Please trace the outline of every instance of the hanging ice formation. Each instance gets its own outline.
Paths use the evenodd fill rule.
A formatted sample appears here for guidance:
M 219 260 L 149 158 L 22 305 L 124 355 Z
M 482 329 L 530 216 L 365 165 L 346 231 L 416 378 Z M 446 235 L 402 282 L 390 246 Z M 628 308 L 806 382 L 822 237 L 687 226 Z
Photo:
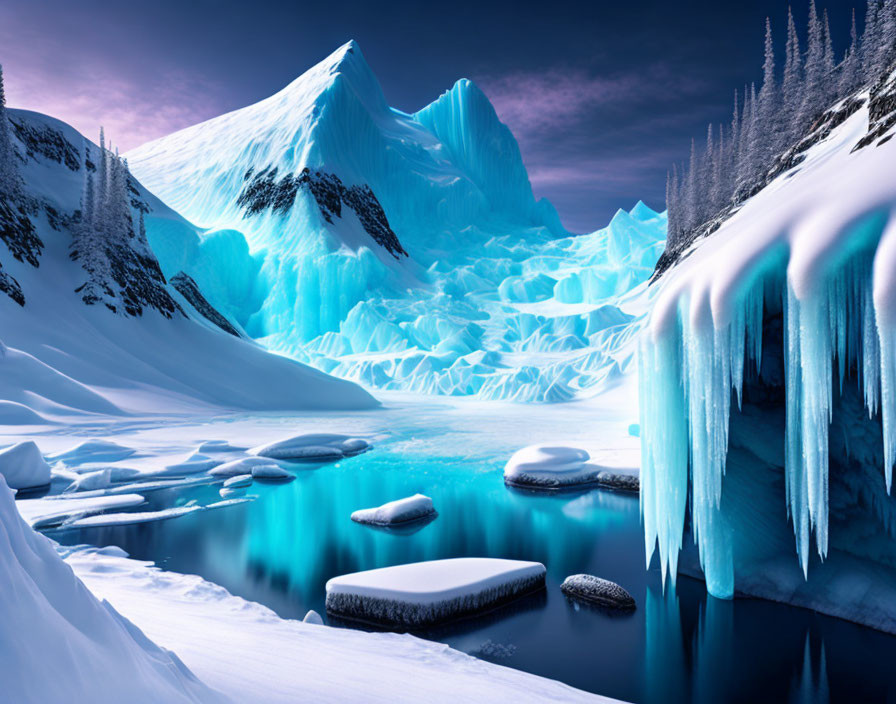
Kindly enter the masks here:
M 865 107 L 812 149 L 799 169 L 783 175 L 757 195 L 663 279 L 650 324 L 639 351 L 642 452 L 642 508 L 648 564 L 657 546 L 664 576 L 676 577 L 688 506 L 691 530 L 709 592 L 717 597 L 732 598 L 741 561 L 736 544 L 741 538 L 730 521 L 739 508 L 725 501 L 730 421 L 741 405 L 745 385 L 762 370 L 763 330 L 772 315 L 783 314 L 784 437 L 755 437 L 754 443 L 783 444 L 784 472 L 780 511 L 786 511 L 795 535 L 798 561 L 806 578 L 813 549 L 822 561 L 828 556 L 830 539 L 829 430 L 836 397 L 846 384 L 858 383 L 868 416 L 883 423 L 883 466 L 866 481 L 880 481 L 890 493 L 896 444 L 896 141 L 876 140 L 864 147 L 855 147 L 868 132 L 868 111 Z

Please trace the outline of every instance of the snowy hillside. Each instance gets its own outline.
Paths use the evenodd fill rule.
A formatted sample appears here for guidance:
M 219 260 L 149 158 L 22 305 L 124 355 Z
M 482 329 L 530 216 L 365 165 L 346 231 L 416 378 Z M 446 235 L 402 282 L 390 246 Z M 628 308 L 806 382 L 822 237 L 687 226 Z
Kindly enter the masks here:
M 144 145 L 127 155 L 134 173 L 175 210 L 208 229 L 198 250 L 180 246 L 181 233 L 147 222 L 148 237 L 166 275 L 185 270 L 219 310 L 268 347 L 369 387 L 529 401 L 565 401 L 614 377 L 632 360 L 628 347 L 641 307 L 628 308 L 619 301 L 648 279 L 665 240 L 665 219 L 642 204 L 630 213 L 619 212 L 608 228 L 584 237 L 567 237 L 550 203 L 534 199 L 516 141 L 476 85 L 464 79 L 430 105 L 411 115 L 390 108 L 358 46 L 351 41 L 269 99 Z
M 8 109 L 14 163 L 19 179 L 17 194 L 0 200 L 0 234 L 5 244 L 1 257 L 4 295 L 0 295 L 0 359 L 0 386 L 4 422 L 33 422 L 41 416 L 64 416 L 73 412 L 115 413 L 215 406 L 274 409 L 369 407 L 376 402 L 360 388 L 265 351 L 242 337 L 238 326 L 212 308 L 195 282 L 185 275 L 172 276 L 168 285 L 141 227 L 176 231 L 185 248 L 200 246 L 197 230 L 144 189 L 116 160 L 64 123 L 36 113 Z M 96 195 L 104 178 L 110 179 L 103 192 L 110 195 L 103 200 Z
M 230 700 L 205 686 L 183 664 L 177 656 L 157 646 L 106 601 L 100 601 L 89 591 L 57 553 L 51 541 L 33 531 L 18 515 L 12 493 L 0 475 L 0 562 L 4 583 L 4 608 L 0 626 L 0 642 L 16 646 L 4 648 L 0 671 L 4 684 L 3 698 L 8 701 L 68 701 L 75 691 L 82 699 L 97 702 L 225 702 Z
M 824 112 L 796 147 L 790 167 L 730 215 L 710 237 L 694 242 L 659 282 L 661 288 L 641 355 L 642 473 L 643 510 L 648 554 L 658 545 L 661 564 L 675 576 L 687 503 L 692 505 L 693 530 L 709 592 L 722 598 L 741 592 L 789 601 L 896 632 L 892 586 L 896 570 L 896 505 L 890 495 L 892 469 L 896 455 L 896 288 L 896 139 L 896 71 Z

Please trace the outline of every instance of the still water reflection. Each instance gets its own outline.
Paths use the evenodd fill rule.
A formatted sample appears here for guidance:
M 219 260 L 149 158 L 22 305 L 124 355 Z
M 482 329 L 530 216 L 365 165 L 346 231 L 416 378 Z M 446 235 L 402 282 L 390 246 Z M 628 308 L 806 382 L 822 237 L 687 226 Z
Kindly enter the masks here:
M 807 611 L 756 600 L 721 601 L 706 597 L 702 583 L 682 578 L 675 592 L 661 592 L 658 569 L 646 570 L 637 498 L 598 491 L 578 495 L 540 496 L 509 491 L 503 486 L 499 462 L 397 455 L 384 446 L 368 454 L 323 467 L 296 466 L 297 480 L 287 485 L 255 484 L 249 492 L 259 498 L 249 504 L 153 524 L 56 532 L 51 537 L 69 544 L 119 545 L 136 558 L 153 560 L 167 569 L 198 574 L 245 598 L 263 602 L 284 617 L 302 617 L 310 607 L 324 613 L 324 585 L 330 577 L 348 572 L 427 559 L 464 556 L 490 556 L 541 561 L 548 567 L 547 590 L 485 616 L 419 634 L 495 662 L 554 678 L 580 688 L 635 702 L 751 702 L 896 701 L 896 690 L 888 675 L 896 649 L 895 638 Z M 440 516 L 417 530 L 390 532 L 353 523 L 349 518 L 353 510 L 376 505 L 418 492 L 432 496 Z M 559 584 L 569 573 L 590 572 L 620 583 L 634 595 L 639 609 L 623 616 L 572 604 L 559 592 Z M 195 499 L 204 504 L 217 498 L 216 489 L 207 487 L 150 495 L 154 508 Z

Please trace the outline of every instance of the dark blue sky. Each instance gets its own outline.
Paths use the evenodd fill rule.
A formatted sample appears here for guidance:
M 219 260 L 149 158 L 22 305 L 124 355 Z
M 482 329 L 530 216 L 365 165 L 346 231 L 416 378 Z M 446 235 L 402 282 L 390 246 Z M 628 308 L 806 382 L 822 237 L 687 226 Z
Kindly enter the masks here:
M 392 106 L 408 111 L 418 110 L 463 76 L 479 83 L 518 138 L 536 193 L 552 199 L 568 229 L 582 233 L 603 226 L 618 207 L 629 208 L 640 198 L 656 209 L 662 208 L 665 173 L 672 161 L 685 158 L 691 137 L 704 134 L 707 121 L 729 120 L 733 89 L 760 77 L 765 16 L 769 15 L 780 39 L 786 16 L 786 2 L 673 2 L 653 0 L 620 2 L 356 2 L 321 0 L 314 2 L 168 0 L 140 3 L 87 0 L 4 0 L 0 6 L 0 61 L 4 65 L 9 105 L 47 111 L 93 136 L 101 123 L 124 150 L 171 131 L 269 96 L 350 38 L 357 40 Z M 838 54 L 842 49 L 854 3 L 829 1 L 818 5 L 829 10 Z M 793 3 L 799 25 L 804 25 L 808 2 Z

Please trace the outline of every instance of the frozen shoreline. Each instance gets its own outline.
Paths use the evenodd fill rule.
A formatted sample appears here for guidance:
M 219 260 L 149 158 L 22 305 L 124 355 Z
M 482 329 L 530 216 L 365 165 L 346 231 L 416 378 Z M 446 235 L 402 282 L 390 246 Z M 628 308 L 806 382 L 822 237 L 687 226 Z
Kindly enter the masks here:
M 122 557 L 119 550 L 74 549 L 65 560 L 96 597 L 107 600 L 159 646 L 172 650 L 201 681 L 240 702 L 295 702 L 297 697 L 316 702 L 446 702 L 469 701 L 560 702 L 611 702 L 618 701 L 580 691 L 558 682 L 480 660 L 444 645 L 407 635 L 353 631 L 282 619 L 265 606 L 230 595 L 225 589 L 195 576 L 162 571 L 148 563 Z

